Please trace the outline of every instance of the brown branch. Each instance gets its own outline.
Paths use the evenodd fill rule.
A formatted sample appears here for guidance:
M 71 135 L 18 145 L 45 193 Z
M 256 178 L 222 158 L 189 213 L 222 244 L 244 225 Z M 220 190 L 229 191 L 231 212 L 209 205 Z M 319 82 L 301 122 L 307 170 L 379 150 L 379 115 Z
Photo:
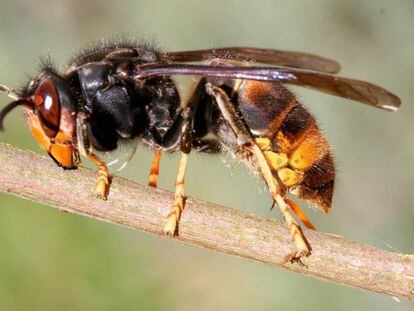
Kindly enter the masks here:
M 283 263 L 284 256 L 290 251 L 292 245 L 286 226 L 278 221 L 188 198 L 185 212 L 182 217 L 177 241 L 241 257 L 332 282 L 352 286 L 369 291 L 406 299 L 414 300 L 414 256 L 392 253 L 321 232 L 305 231 L 306 235 L 313 248 L 313 254 L 303 260 L 305 266 Z M 4 144 L 0 144 L 0 191 L 56 207 L 62 210 L 121 225 L 162 236 L 161 229 L 172 202 L 173 197 L 171 193 L 137 184 L 121 178 L 114 178 L 109 198 L 106 202 L 95 198 L 90 191 L 95 182 L 96 172 L 82 168 L 76 171 L 65 171 L 55 166 L 51 160 L 33 153 L 19 150 Z

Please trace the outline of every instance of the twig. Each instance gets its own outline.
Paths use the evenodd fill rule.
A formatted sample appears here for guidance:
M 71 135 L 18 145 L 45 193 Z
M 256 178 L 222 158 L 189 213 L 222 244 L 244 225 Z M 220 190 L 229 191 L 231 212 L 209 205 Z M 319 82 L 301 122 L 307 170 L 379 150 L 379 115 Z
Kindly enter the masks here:
M 306 230 L 306 235 L 313 249 L 313 253 L 310 257 L 303 259 L 305 266 L 283 262 L 284 256 L 291 250 L 292 244 L 286 227 L 278 221 L 227 208 L 193 199 L 187 199 L 186 209 L 182 217 L 179 230 L 179 236 L 175 239 L 181 242 L 241 257 L 269 265 L 280 267 L 302 274 L 325 280 L 395 297 L 414 300 L 414 256 L 392 253 L 328 234 Z M 162 236 L 161 230 L 173 199 L 172 194 L 166 191 L 143 186 L 121 178 L 113 178 L 108 202 L 94 198 L 90 190 L 95 183 L 96 172 L 83 168 L 76 171 L 65 171 L 55 166 L 52 160 L 33 153 L 19 150 L 4 144 L 0 144 L 0 191 L 55 207 L 62 210 L 129 227 L 138 230 Z

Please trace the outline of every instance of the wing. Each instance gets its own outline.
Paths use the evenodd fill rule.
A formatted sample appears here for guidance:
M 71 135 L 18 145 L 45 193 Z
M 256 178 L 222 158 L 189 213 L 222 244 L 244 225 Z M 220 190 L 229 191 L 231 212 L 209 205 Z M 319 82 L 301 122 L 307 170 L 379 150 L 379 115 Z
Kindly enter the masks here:
M 152 64 L 150 65 L 140 65 L 135 68 L 134 79 L 140 79 L 157 76 L 182 75 L 198 75 L 202 76 L 267 81 L 277 81 L 281 83 L 296 85 L 313 89 L 322 92 L 352 100 L 389 111 L 396 111 L 401 104 L 400 99 L 395 95 L 381 87 L 367 82 L 341 77 L 335 75 L 307 70 L 282 67 L 255 67 L 233 66 L 194 65 L 190 64 Z
M 336 62 L 332 60 L 315 55 L 299 52 L 274 50 L 272 49 L 265 49 L 242 47 L 231 47 L 225 48 L 188 51 L 167 52 L 162 55 L 173 62 L 185 62 L 202 61 L 214 57 L 220 57 L 234 59 L 247 59 L 267 64 L 300 68 L 307 69 L 329 73 L 338 73 L 340 70 L 340 65 Z

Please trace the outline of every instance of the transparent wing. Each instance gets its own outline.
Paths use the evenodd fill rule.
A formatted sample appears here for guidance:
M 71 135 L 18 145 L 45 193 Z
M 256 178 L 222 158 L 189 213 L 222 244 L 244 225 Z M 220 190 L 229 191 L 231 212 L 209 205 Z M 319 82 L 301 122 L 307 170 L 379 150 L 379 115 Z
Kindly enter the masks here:
M 322 92 L 356 101 L 379 108 L 390 111 L 396 111 L 401 104 L 401 100 L 397 96 L 383 88 L 367 82 L 342 77 L 326 73 L 286 67 L 256 67 L 234 66 L 201 65 L 185 64 L 152 64 L 138 66 L 135 70 L 134 79 L 140 79 L 157 76 L 182 75 L 197 75 L 209 77 L 215 77 L 241 79 L 268 81 L 277 81 L 281 83 L 296 85 L 313 89 Z
M 308 53 L 270 49 L 266 49 L 245 47 L 230 47 L 226 48 L 222 48 L 199 50 L 187 51 L 167 52 L 162 55 L 173 62 L 186 62 L 201 61 L 212 58 L 212 57 L 234 59 L 247 59 L 262 63 L 275 65 L 308 69 L 329 73 L 336 73 L 340 71 L 340 66 L 336 61 L 326 58 Z

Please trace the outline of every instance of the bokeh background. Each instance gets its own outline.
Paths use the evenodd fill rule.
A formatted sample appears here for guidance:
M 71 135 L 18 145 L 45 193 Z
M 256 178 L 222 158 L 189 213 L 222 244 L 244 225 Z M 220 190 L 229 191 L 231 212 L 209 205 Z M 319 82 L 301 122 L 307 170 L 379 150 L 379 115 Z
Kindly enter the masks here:
M 402 97 L 403 106 L 397 113 L 389 113 L 316 92 L 295 88 L 296 95 L 316 116 L 332 144 L 339 172 L 333 210 L 329 215 L 311 211 L 307 212 L 320 230 L 337 234 L 385 249 L 414 254 L 414 165 L 414 87 L 414 2 L 410 0 L 328 0 L 258 1 L 236 0 L 115 1 L 73 0 L 0 0 L 0 82 L 14 87 L 24 81 L 27 74 L 34 73 L 39 56 L 49 52 L 62 65 L 76 51 L 92 41 L 117 35 L 156 38 L 167 51 L 229 46 L 253 46 L 310 52 L 337 59 L 343 66 L 342 75 L 366 80 L 386 87 Z M 0 194 L 0 310 L 294 310 L 413 310 L 414 304 L 326 283 L 277 269 L 214 253 L 94 220 L 64 213 L 30 202 Z M 278 217 L 278 213 L 269 211 L 270 201 L 261 184 L 245 168 L 221 158 L 193 154 L 188 169 L 187 195 L 270 217 Z M 0 141 L 41 152 L 26 129 L 23 113 L 14 112 L 6 121 L 7 132 L 0 135 Z M 128 170 L 119 174 L 142 183 L 146 182 L 150 158 L 147 150 L 139 150 Z M 163 159 L 160 183 L 161 188 L 172 189 L 178 159 L 174 155 Z M 0 107 L 9 101 L 2 95 Z

